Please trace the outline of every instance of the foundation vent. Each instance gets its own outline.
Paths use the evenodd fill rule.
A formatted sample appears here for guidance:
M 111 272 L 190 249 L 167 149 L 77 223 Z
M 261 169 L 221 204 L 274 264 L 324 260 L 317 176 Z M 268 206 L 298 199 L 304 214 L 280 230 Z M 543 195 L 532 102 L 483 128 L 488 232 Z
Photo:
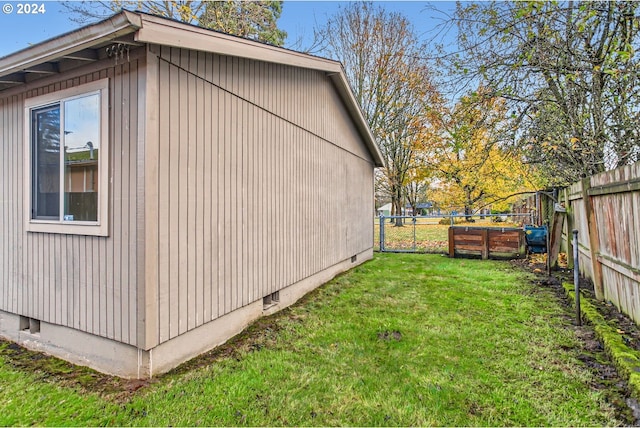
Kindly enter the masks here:
M 280 299 L 279 298 L 279 291 L 270 294 L 264 297 L 263 298 L 263 310 L 266 310 L 278 304 Z
M 35 319 L 23 316 L 20 315 L 19 326 L 20 331 L 26 332 L 32 334 L 40 334 L 40 320 Z

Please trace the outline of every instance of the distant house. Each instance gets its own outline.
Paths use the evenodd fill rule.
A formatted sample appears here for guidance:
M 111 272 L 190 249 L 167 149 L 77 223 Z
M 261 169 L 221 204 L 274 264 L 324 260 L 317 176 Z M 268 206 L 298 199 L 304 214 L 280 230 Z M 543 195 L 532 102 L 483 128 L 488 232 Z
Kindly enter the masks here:
M 383 161 L 339 63 L 140 13 L 126 12 L 33 46 L 0 59 L 0 336 L 102 371 L 128 377 L 148 377 L 166 370 L 229 339 L 258 317 L 288 305 L 333 276 L 373 257 L 371 213 L 374 209 L 373 172 Z
M 377 209 L 377 215 L 379 216 L 383 216 L 387 217 L 391 215 L 392 205 L 391 203 L 388 203 L 384 205 Z
M 434 214 L 434 208 L 432 203 L 430 202 L 424 202 L 422 203 L 418 203 L 416 206 L 416 211 L 415 215 L 420 216 L 430 215 Z M 406 210 L 413 212 L 413 208 L 409 205 Z

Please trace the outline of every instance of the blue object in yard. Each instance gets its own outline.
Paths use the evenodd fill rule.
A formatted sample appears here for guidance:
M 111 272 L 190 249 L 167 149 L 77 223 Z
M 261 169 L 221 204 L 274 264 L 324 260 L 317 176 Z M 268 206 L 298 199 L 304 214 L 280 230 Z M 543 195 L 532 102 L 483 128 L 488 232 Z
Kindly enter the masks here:
M 525 225 L 524 227 L 525 237 L 529 253 L 538 253 L 542 254 L 547 252 L 547 226 L 537 226 Z

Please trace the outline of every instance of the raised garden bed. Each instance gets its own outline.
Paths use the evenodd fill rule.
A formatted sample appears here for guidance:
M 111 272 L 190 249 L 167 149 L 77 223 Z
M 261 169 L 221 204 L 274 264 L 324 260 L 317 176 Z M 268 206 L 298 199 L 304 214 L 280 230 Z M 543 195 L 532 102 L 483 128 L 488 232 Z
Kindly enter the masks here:
M 505 228 L 483 227 L 459 226 L 451 226 L 449 229 L 449 256 L 453 258 L 456 257 L 479 257 L 483 259 L 510 259 L 526 257 L 526 248 L 524 231 L 520 228 Z

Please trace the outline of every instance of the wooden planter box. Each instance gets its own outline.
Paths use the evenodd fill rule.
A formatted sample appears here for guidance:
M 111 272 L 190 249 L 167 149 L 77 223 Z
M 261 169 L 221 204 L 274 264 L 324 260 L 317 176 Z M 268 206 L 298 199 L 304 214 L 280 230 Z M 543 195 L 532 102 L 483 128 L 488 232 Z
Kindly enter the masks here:
M 526 256 L 525 234 L 522 228 L 495 228 L 481 227 L 451 226 L 449 229 L 449 256 L 453 258 L 459 256 L 478 256 L 484 259 L 489 259 L 520 258 Z

